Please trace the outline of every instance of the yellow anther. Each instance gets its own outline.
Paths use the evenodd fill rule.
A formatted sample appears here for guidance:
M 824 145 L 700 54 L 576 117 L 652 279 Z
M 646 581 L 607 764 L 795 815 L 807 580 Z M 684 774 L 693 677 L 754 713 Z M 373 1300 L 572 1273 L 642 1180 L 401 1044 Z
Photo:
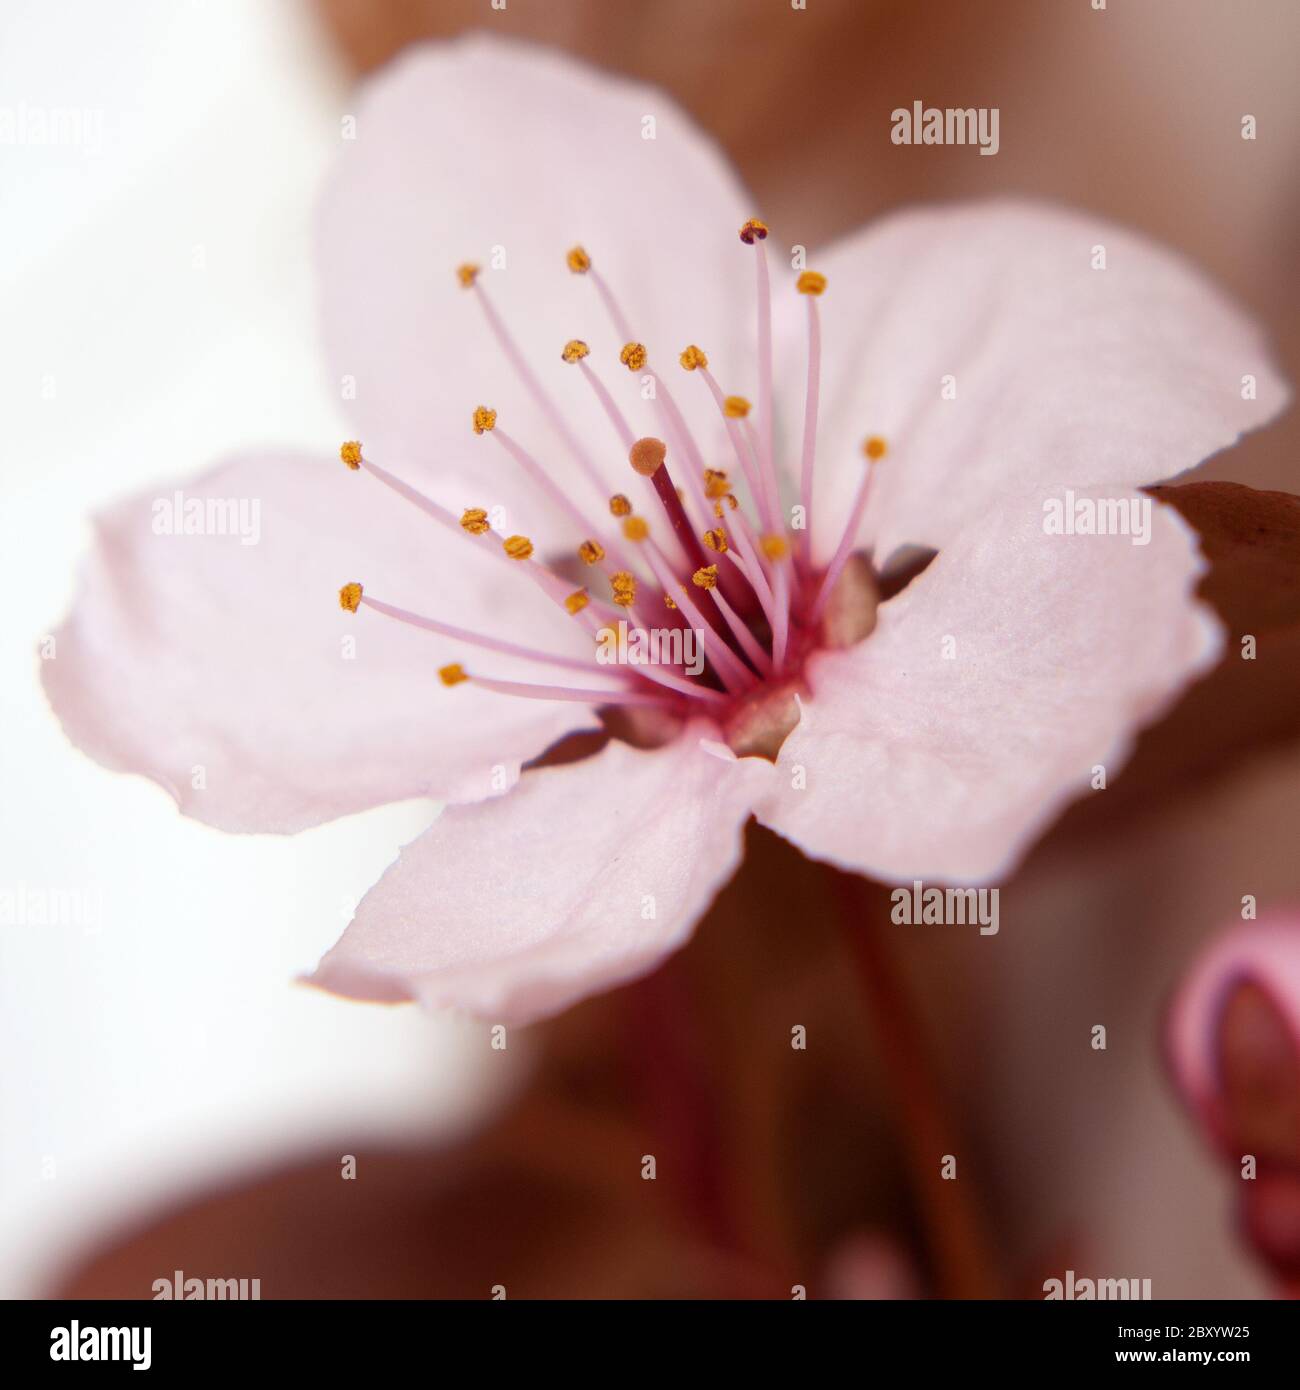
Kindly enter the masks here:
M 468 289 L 474 285 L 481 269 L 479 265 L 471 263 L 464 263 L 457 267 L 456 274 L 461 287 Z
M 473 535 L 480 535 L 486 533 L 490 528 L 487 511 L 482 508 L 468 508 L 462 513 L 460 524 L 464 530 Z
M 710 500 L 716 500 L 727 495 L 729 488 L 729 480 L 726 471 L 706 468 L 703 476 L 705 496 Z
M 724 415 L 729 418 L 746 418 L 751 411 L 751 404 L 745 397 L 733 395 L 725 398 L 723 404 Z
M 460 663 L 452 663 L 440 668 L 438 672 L 439 678 L 445 686 L 450 687 L 471 679 Z
M 666 446 L 663 441 L 653 437 L 644 437 L 634 442 L 629 452 L 629 461 L 633 469 L 640 475 L 646 477 L 653 477 L 663 463 L 666 457 Z
M 603 546 L 596 540 L 584 540 L 578 547 L 578 557 L 589 566 L 594 565 L 604 558 L 605 552 Z
M 495 426 L 497 418 L 497 413 L 494 409 L 484 406 L 477 406 L 473 414 L 473 430 L 476 435 L 481 435 L 492 430 Z
M 626 571 L 619 571 L 610 576 L 612 596 L 612 601 L 619 606 L 629 607 L 635 603 L 637 582 L 634 576 Z
M 632 512 L 632 504 L 625 494 L 614 494 L 609 501 L 609 511 L 616 517 L 626 517 Z
M 642 542 L 649 536 L 649 524 L 644 517 L 632 515 L 627 517 L 623 523 L 622 530 L 626 539 L 633 542 Z
M 517 560 L 526 560 L 532 555 L 534 547 L 530 539 L 520 535 L 514 535 L 503 541 L 503 549 L 510 558 Z
M 871 436 L 864 441 L 863 452 L 867 458 L 875 461 L 884 457 L 887 451 L 886 441 L 881 436 Z
M 687 346 L 679 356 L 680 365 L 687 371 L 693 371 L 699 368 L 708 368 L 708 356 L 697 346 L 693 344 Z
M 703 543 L 710 549 L 725 554 L 729 548 L 725 531 L 721 527 L 704 531 L 702 537 Z
M 341 608 L 347 611 L 355 613 L 358 609 L 363 595 L 363 586 L 359 583 L 354 582 L 344 585 L 339 592 L 339 600 Z
M 827 282 L 825 275 L 814 271 L 805 270 L 797 277 L 796 288 L 802 294 L 818 296 L 824 292 Z
M 562 351 L 562 359 L 568 363 L 576 363 L 589 355 L 590 351 L 588 344 L 581 340 L 574 339 L 567 342 Z
M 692 576 L 692 582 L 701 589 L 713 589 L 717 583 L 718 568 L 717 563 L 697 569 Z
M 760 544 L 764 554 L 769 560 L 778 561 L 784 559 L 788 553 L 789 549 L 788 542 L 784 536 L 777 534 L 770 534 L 762 537 Z
M 584 274 L 591 269 L 592 261 L 587 252 L 580 246 L 575 246 L 566 254 L 566 263 L 570 271 L 577 274 Z
M 620 362 L 634 372 L 639 370 L 644 366 L 647 359 L 647 351 L 644 345 L 636 342 L 631 342 L 624 345 L 620 352 L 619 358 Z
M 714 513 L 716 518 L 721 519 L 724 514 L 724 510 L 723 503 L 725 502 L 728 508 L 735 511 L 738 506 L 738 502 L 734 494 L 728 492 L 720 501 L 715 502 Z
M 564 606 L 570 615 L 575 615 L 584 609 L 589 604 L 589 597 L 588 592 L 585 588 L 581 588 L 568 595 L 564 601 Z
M 757 240 L 765 240 L 768 234 L 768 226 L 760 220 L 751 218 L 745 222 L 739 231 L 739 237 L 746 245 L 751 245 Z
M 342 444 L 340 451 L 341 460 L 352 470 L 359 470 L 362 456 L 362 444 L 358 441 L 349 441 Z
M 666 607 L 671 610 L 677 610 L 678 606 L 674 599 L 670 595 L 665 593 L 664 598 L 664 602 Z

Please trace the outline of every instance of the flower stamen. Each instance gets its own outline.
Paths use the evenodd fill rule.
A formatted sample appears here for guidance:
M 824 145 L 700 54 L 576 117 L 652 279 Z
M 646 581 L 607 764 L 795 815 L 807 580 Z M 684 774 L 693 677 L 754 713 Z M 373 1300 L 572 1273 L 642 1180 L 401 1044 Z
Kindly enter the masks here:
M 767 534 L 760 542 L 763 553 L 773 564 L 773 577 L 772 581 L 775 615 L 772 652 L 775 668 L 779 671 L 783 670 L 788 639 L 790 616 L 790 582 L 787 569 L 783 562 L 789 553 L 789 544 L 783 534 Z
M 736 640 L 750 663 L 762 677 L 771 673 L 772 661 L 744 622 L 725 598 L 720 587 L 715 585 L 707 590 Z
M 595 664 L 595 654 L 582 658 L 553 653 L 461 627 L 402 608 L 363 594 L 361 584 L 348 584 L 340 592 L 340 603 L 354 613 L 362 604 L 389 618 L 430 633 L 507 656 L 554 667 L 590 674 Z M 638 667 L 626 670 L 627 679 L 644 679 L 686 696 L 715 700 L 721 698 L 716 691 L 697 686 L 695 682 L 660 668 Z M 575 616 L 589 601 L 586 590 L 580 589 L 569 595 L 565 602 L 566 609 Z M 454 669 L 462 671 L 461 679 L 468 679 L 458 664 Z M 453 684 L 458 682 L 443 679 L 445 684 Z
M 581 703 L 592 706 L 626 705 L 648 707 L 662 706 L 670 702 L 666 696 L 640 690 L 567 687 L 510 681 L 462 674 L 462 678 L 472 680 L 476 686 L 501 694 L 524 698 Z
M 672 590 L 675 606 L 680 609 L 687 622 L 698 632 L 707 656 L 723 685 L 734 694 L 749 688 L 754 679 L 753 675 L 729 647 L 689 594 L 686 585 L 675 586 L 663 556 L 653 542 L 648 542 L 646 549 L 648 560 L 656 579 L 667 597 Z
M 593 486 L 603 495 L 607 488 L 593 459 L 570 427 L 563 413 L 555 404 L 522 353 L 482 286 L 476 283 L 472 288 L 482 307 L 489 326 L 500 347 L 525 389 L 587 475 Z
M 625 449 L 629 447 L 636 435 L 607 388 L 584 358 L 577 358 L 576 362 L 594 393 Z
M 815 625 L 822 615 L 837 580 L 851 556 L 869 497 L 871 483 L 876 469 L 887 452 L 886 441 L 879 436 L 871 436 L 863 443 L 863 454 L 869 460 L 851 506 L 849 516 L 836 551 L 824 574 L 809 614 L 809 625 Z
M 804 528 L 800 538 L 800 551 L 805 572 L 812 570 L 813 487 L 819 407 L 820 380 L 821 336 L 818 298 L 826 286 L 825 277 L 806 270 L 799 278 L 798 286 L 807 298 L 808 342 L 806 395 L 800 477 L 800 497 L 804 512 Z M 811 276 L 817 288 L 805 288 Z
M 589 672 L 594 668 L 594 657 L 580 658 L 549 652 L 455 625 L 358 593 L 358 606 L 364 606 L 400 623 L 458 642 L 519 659 L 576 671 Z M 360 585 L 344 587 L 360 589 Z
M 359 466 L 386 486 L 456 535 L 487 544 L 489 552 L 503 561 L 514 563 L 502 549 L 489 542 L 505 539 L 489 527 L 480 532 L 463 527 L 461 523 L 450 511 L 363 455 Z M 556 603 L 562 605 L 571 585 L 544 565 L 531 558 L 525 563 L 529 575 L 543 592 Z
M 780 508 L 779 481 L 776 473 L 773 440 L 773 392 L 774 388 L 770 273 L 765 245 L 767 230 L 763 224 L 751 219 L 746 228 L 763 228 L 747 238 L 742 228 L 741 240 L 756 247 L 757 344 L 758 348 L 758 436 L 760 444 L 758 466 L 768 492 L 770 507 L 767 523 L 770 528 L 774 526 Z
M 733 451 L 740 466 L 763 524 L 772 529 L 778 522 L 774 501 L 768 495 L 765 476 L 756 466 L 757 459 L 752 458 L 738 423 L 748 412 L 748 406 L 743 413 L 727 409 L 727 401 L 741 398 L 724 398 L 721 388 L 706 366 L 699 373 L 720 411 Z
M 493 436 L 535 483 L 560 509 L 566 513 L 580 532 L 590 533 L 593 529 L 585 513 L 572 499 L 566 490 L 560 486 L 534 456 L 497 425 L 493 430 Z M 622 556 L 616 543 L 604 540 L 604 544 L 620 564 L 626 564 L 626 557 Z

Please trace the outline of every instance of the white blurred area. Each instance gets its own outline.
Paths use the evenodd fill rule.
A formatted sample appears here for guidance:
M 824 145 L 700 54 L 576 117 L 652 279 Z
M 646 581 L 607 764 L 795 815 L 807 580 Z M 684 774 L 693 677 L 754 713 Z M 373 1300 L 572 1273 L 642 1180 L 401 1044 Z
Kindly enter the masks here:
M 195 472 L 229 447 L 261 442 L 333 449 L 343 429 L 315 341 L 311 224 L 314 191 L 339 139 L 347 85 L 298 0 L 6 0 L 0 20 L 0 111 L 60 108 L 92 112 L 81 144 L 0 143 L 0 421 L 0 551 L 5 579 L 0 624 L 0 892 L 71 895 L 88 921 L 0 925 L 0 1297 L 35 1294 L 82 1243 L 168 1198 L 320 1139 L 348 1141 L 341 1151 L 455 1122 L 471 1094 L 482 1101 L 488 1050 L 470 1024 L 334 999 L 293 983 L 335 940 L 357 898 L 431 815 L 427 804 L 391 807 L 290 839 L 227 836 L 179 817 L 167 794 L 140 779 L 109 774 L 69 747 L 38 689 L 36 643 L 67 611 L 89 513 L 117 494 Z

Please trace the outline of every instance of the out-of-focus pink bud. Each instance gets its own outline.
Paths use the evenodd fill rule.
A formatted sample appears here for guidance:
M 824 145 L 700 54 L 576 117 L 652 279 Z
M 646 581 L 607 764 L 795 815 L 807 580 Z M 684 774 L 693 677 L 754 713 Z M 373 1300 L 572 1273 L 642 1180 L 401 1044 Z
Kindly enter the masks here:
M 1241 1179 L 1241 1218 L 1244 1235 L 1280 1277 L 1293 1285 L 1300 1276 L 1300 913 L 1234 927 L 1217 938 L 1199 957 L 1179 987 L 1167 1019 L 1165 1043 L 1169 1066 L 1179 1091 L 1207 1135 Z
M 897 1241 L 885 1234 L 863 1231 L 849 1236 L 836 1247 L 825 1269 L 824 1280 L 827 1296 L 839 1300 L 911 1300 L 921 1296 L 918 1278 L 910 1257 Z

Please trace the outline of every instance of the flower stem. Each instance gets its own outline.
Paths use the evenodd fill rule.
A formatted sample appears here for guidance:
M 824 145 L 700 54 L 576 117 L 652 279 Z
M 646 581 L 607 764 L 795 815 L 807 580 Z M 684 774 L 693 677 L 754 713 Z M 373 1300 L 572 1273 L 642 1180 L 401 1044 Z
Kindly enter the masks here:
M 947 1109 L 905 980 L 877 922 L 872 920 L 861 879 L 835 872 L 834 887 L 843 930 L 869 1010 L 894 1106 L 900 1119 L 909 1173 L 925 1228 L 941 1297 L 964 1299 L 991 1298 L 1001 1295 L 1000 1279 L 982 1212 L 971 1194 L 970 1158 L 964 1156 L 956 1124 Z M 941 1168 L 949 1154 L 957 1161 L 957 1176 L 944 1178 Z
M 688 984 L 670 964 L 625 989 L 625 1022 L 628 1066 L 640 1110 L 661 1151 L 658 1157 L 667 1177 L 679 1193 L 689 1221 L 719 1249 L 736 1254 L 746 1249 L 737 1227 L 725 1176 L 716 1108 L 698 1062 L 700 1040 L 695 1034 Z

